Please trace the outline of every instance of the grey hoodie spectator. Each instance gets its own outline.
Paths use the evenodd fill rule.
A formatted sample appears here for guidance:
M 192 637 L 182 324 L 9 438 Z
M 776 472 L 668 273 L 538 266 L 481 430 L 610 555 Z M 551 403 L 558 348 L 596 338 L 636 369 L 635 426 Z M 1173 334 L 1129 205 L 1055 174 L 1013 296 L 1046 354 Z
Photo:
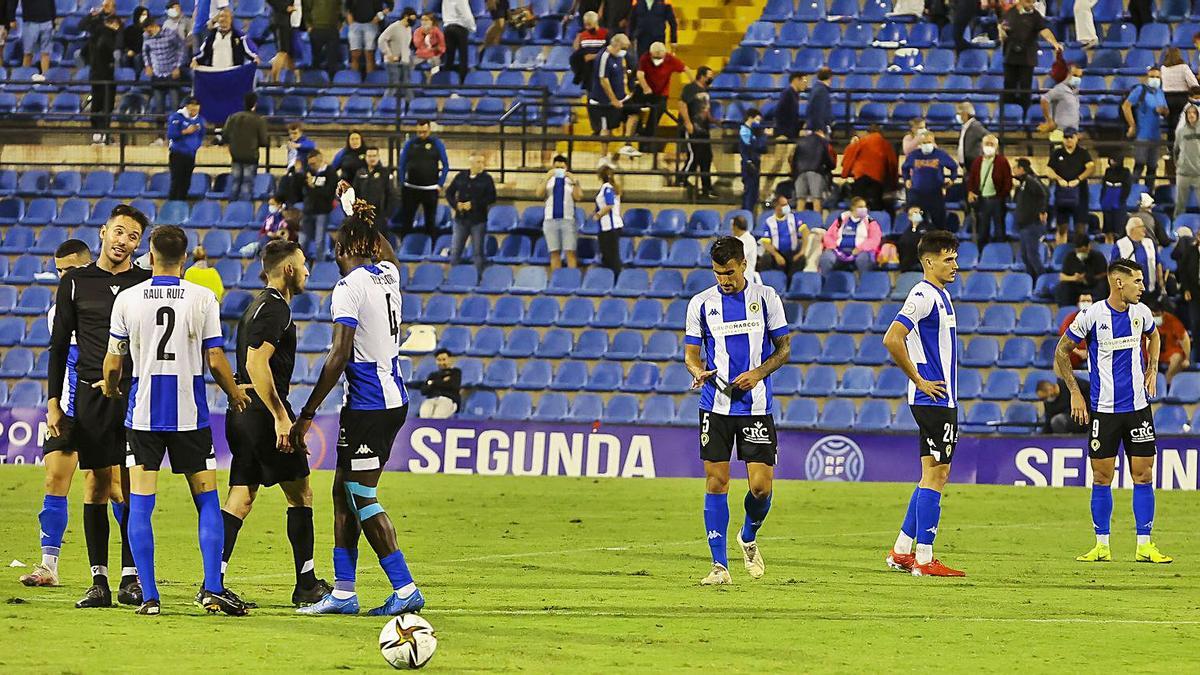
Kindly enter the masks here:
M 390 24 L 378 37 L 378 47 L 388 73 L 389 84 L 409 84 L 413 62 L 413 26 L 417 19 L 417 13 L 411 7 L 404 9 L 399 19 Z M 410 87 L 405 87 L 405 98 L 412 101 L 413 95 Z
M 1174 217 L 1177 218 L 1185 212 L 1192 190 L 1196 191 L 1198 200 L 1200 197 L 1200 108 L 1190 103 L 1184 107 L 1175 135 L 1176 194 L 1175 198 Z

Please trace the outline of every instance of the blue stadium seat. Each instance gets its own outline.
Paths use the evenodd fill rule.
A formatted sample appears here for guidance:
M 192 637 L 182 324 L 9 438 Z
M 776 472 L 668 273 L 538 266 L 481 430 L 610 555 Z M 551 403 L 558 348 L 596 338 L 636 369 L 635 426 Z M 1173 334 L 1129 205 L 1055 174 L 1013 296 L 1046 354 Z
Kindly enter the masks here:
M 223 298 L 221 308 L 221 319 L 234 320 L 240 319 L 252 300 L 252 296 L 249 292 L 240 290 L 228 290 Z
M 869 395 L 874 383 L 874 377 L 872 369 L 862 366 L 855 366 L 847 369 L 843 374 L 841 382 L 836 392 L 836 396 L 857 397 Z
M 834 329 L 838 318 L 837 307 L 831 302 L 817 302 L 810 305 L 806 311 L 804 321 L 800 329 L 807 332 L 828 332 Z
M 4 317 L 0 319 L 0 346 L 7 347 L 11 347 L 21 343 L 25 334 L 25 320 L 19 317 Z
M 852 272 L 840 271 L 830 271 L 823 279 L 822 287 L 818 297 L 824 300 L 845 300 L 851 297 L 855 289 L 855 277 Z
M 899 302 L 906 300 L 909 293 L 914 286 L 921 281 L 923 275 L 919 272 L 903 272 L 898 276 L 889 299 Z
M 981 397 L 986 400 L 993 400 L 1006 401 L 1016 399 L 1020 389 L 1020 378 L 1018 374 L 1012 371 L 1004 370 L 994 370 L 990 374 L 984 387 Z
M 678 357 L 680 353 L 680 340 L 674 333 L 659 330 L 651 333 L 647 340 L 642 353 L 642 358 L 651 361 L 659 362 L 672 360 Z
M 600 418 L 604 423 L 615 424 L 631 424 L 638 420 L 639 406 L 637 397 L 627 394 L 619 394 L 609 399 Z
M 1014 261 L 1012 247 L 1008 243 L 994 242 L 985 246 L 976 265 L 976 269 L 983 271 L 1006 271 L 1010 269 Z
M 461 326 L 449 326 L 442 331 L 437 345 L 438 349 L 445 349 L 456 355 L 462 355 L 466 353 L 471 341 L 471 333 L 469 328 Z M 463 386 L 467 387 L 466 365 L 460 360 L 459 366 L 463 373 Z M 479 361 L 473 361 L 478 365 Z
M 647 297 L 656 298 L 672 298 L 680 295 L 683 289 L 683 276 L 678 270 L 670 269 L 662 269 L 655 272 L 648 285 L 640 294 Z
M 44 379 L 48 377 L 49 349 L 39 353 L 35 361 L 33 368 L 30 373 L 30 377 L 37 379 Z
M 776 396 L 790 396 L 799 392 L 803 379 L 801 370 L 798 366 L 786 365 L 775 372 L 772 376 L 771 382 L 773 391 Z
M 985 434 L 996 432 L 997 427 L 987 424 L 991 422 L 999 422 L 1004 418 L 999 404 L 992 402 L 980 402 L 974 404 L 967 410 L 965 418 L 961 421 L 962 430 L 968 433 Z
M 762 22 L 785 22 L 792 18 L 794 5 L 792 0 L 767 0 L 762 12 Z M 771 29 L 773 35 L 774 27 L 767 24 Z
M 1008 274 L 1001 279 L 1000 287 L 996 297 L 997 302 L 1018 303 L 1028 302 L 1032 293 L 1032 278 L 1026 274 Z
M 1160 434 L 1173 435 L 1180 435 L 1184 433 L 1183 425 L 1188 423 L 1188 416 L 1186 410 L 1180 406 L 1174 405 L 1163 405 L 1155 413 L 1154 426 Z
M 837 385 L 837 375 L 833 367 L 825 365 L 819 365 L 808 369 L 799 393 L 803 396 L 812 397 L 826 397 L 832 394 Z
M 24 348 L 14 348 L 7 351 L 0 363 L 0 377 L 9 378 L 21 378 L 30 376 L 34 366 L 34 356 L 31 350 Z
M 761 281 L 763 285 L 771 287 L 781 296 L 786 292 L 786 288 L 787 278 L 785 273 L 780 270 L 767 270 L 760 273 Z
M 67 239 L 68 233 L 65 227 L 59 226 L 44 226 L 40 231 L 32 247 L 28 249 L 30 252 L 41 255 L 52 256 L 59 246 Z M 82 207 L 86 210 L 86 205 Z
M 620 364 L 614 363 L 602 362 L 595 365 L 583 387 L 584 391 L 597 392 L 612 392 L 620 388 L 623 377 L 623 370 Z
M 568 401 L 565 395 L 558 393 L 544 393 L 540 395 L 537 406 L 532 415 L 532 419 L 538 421 L 559 421 L 567 419 L 568 411 Z
M 573 358 L 589 360 L 603 358 L 608 350 L 608 336 L 605 331 L 597 330 L 585 330 L 579 335 L 571 354 Z
M 978 307 L 972 304 L 964 303 L 955 307 L 957 329 L 958 335 L 968 335 L 977 332 L 981 319 Z
M 499 351 L 499 355 L 508 358 L 527 358 L 532 357 L 540 341 L 537 332 L 530 328 L 515 328 L 508 332 L 506 339 Z
M 869 332 L 881 334 L 885 333 L 890 327 L 900 309 L 900 305 L 896 303 L 885 303 L 881 305 L 875 315 L 874 321 Z
M 661 303 L 653 299 L 643 299 L 636 302 L 625 324 L 626 325 L 633 328 L 646 329 L 658 327 L 662 322 L 663 316 Z
M 47 288 L 39 286 L 32 286 L 24 289 L 16 306 L 13 311 L 16 315 L 28 315 L 37 316 L 46 314 L 53 299 L 52 292 Z
M 477 290 L 478 292 L 488 294 L 503 294 L 509 292 L 513 282 L 513 272 L 511 268 L 503 265 L 494 265 L 485 268 L 481 277 Z
M 577 394 L 574 398 L 571 404 L 570 409 L 565 418 L 570 421 L 583 423 L 600 421 L 603 416 L 603 405 L 600 397 L 594 394 Z
M 826 337 L 821 353 L 818 355 L 817 362 L 823 364 L 844 364 L 852 361 L 856 351 L 854 336 L 835 333 Z
M 855 409 L 854 402 L 840 399 L 834 399 L 825 402 L 817 423 L 818 428 L 833 430 L 848 430 L 854 428 L 854 419 Z
M 662 374 L 655 387 L 656 391 L 666 394 L 681 394 L 690 391 L 693 379 L 686 367 L 680 363 L 670 363 L 664 367 Z
M 969 302 L 977 302 L 984 303 L 993 301 L 997 293 L 995 277 L 990 274 L 976 273 L 971 275 L 967 278 L 962 295 L 962 300 Z
M 64 227 L 72 227 L 81 225 L 87 220 L 89 213 L 90 205 L 87 200 L 80 198 L 73 198 L 65 200 L 60 206 L 59 211 L 52 224 Z M 53 253 L 52 250 L 47 253 Z
M 514 386 L 517 376 L 517 366 L 515 361 L 508 359 L 500 358 L 491 360 L 486 367 L 483 379 L 483 387 L 495 389 L 508 389 Z
M 524 304 L 521 298 L 509 295 L 498 297 L 489 312 L 485 321 L 491 326 L 513 326 L 521 323 L 524 315 Z
M 643 424 L 663 425 L 672 423 L 674 416 L 674 401 L 670 396 L 654 395 L 646 398 L 643 403 L 643 409 L 637 421 Z
M 685 299 L 678 299 L 671 302 L 668 306 L 667 310 L 663 323 L 663 328 L 674 330 L 683 330 L 685 326 L 687 307 L 689 301 Z
M 25 208 L 23 199 L 10 197 L 0 200 L 0 224 L 6 225 L 18 223 L 24 215 Z
M 497 409 L 497 397 L 493 391 L 473 391 L 464 402 L 462 410 L 458 414 L 461 419 L 468 420 L 487 420 L 495 416 Z
M 821 287 L 821 278 L 819 274 L 814 272 L 801 272 L 792 275 L 789 286 L 785 294 L 788 299 L 797 300 L 809 300 L 817 298 L 820 293 Z
M 638 245 L 636 251 L 634 258 L 634 264 L 640 267 L 657 267 L 662 265 L 667 253 L 667 243 L 664 239 L 650 238 L 643 238 Z M 694 240 L 680 240 L 681 242 Z M 690 267 L 694 265 L 686 265 Z
M 892 418 L 891 407 L 888 402 L 880 400 L 870 400 L 863 403 L 859 410 L 855 423 L 855 429 L 859 431 L 884 431 L 890 427 Z
M 795 428 L 810 429 L 817 427 L 818 415 L 817 401 L 803 398 L 793 398 L 787 404 L 780 421 L 780 426 L 787 428 Z
M 629 330 L 622 330 L 615 334 L 611 343 L 606 350 L 602 350 L 599 356 L 612 360 L 635 360 L 641 356 L 643 347 L 641 332 Z M 584 334 L 595 333 L 600 331 L 588 331 Z M 581 335 L 581 344 L 583 339 Z
M 1030 372 L 1026 375 L 1024 383 L 1018 396 L 1019 400 L 1026 401 L 1037 401 L 1038 399 L 1036 391 L 1039 384 L 1044 381 L 1053 383 L 1057 381 L 1057 377 L 1053 371 L 1043 370 L 1035 370 Z
M 647 393 L 655 390 L 659 377 L 659 369 L 657 365 L 642 360 L 633 364 L 621 385 L 620 390 L 624 392 L 637 393 Z
M 442 266 L 431 263 L 425 263 L 417 266 L 404 289 L 411 293 L 429 293 L 434 291 L 439 288 L 443 280 Z
M 614 282 L 614 275 L 611 269 L 600 267 L 591 267 L 587 271 L 583 278 L 583 280 L 576 293 L 582 296 L 602 296 L 607 295 L 611 292 Z
M 455 314 L 456 307 L 454 299 L 450 296 L 440 294 L 429 297 L 420 316 L 421 323 L 425 323 L 440 324 L 449 323 Z
M 341 277 L 335 262 L 324 261 L 314 264 L 307 285 L 310 290 L 324 291 L 331 290 Z
M 858 280 L 857 287 L 853 288 L 852 296 L 855 300 L 872 301 L 878 301 L 886 298 L 891 289 L 890 278 L 887 272 L 881 271 L 870 271 L 862 274 Z
M 700 209 L 693 212 L 688 220 L 684 231 L 684 235 L 692 238 L 709 238 L 714 236 L 720 226 L 720 216 L 716 211 L 709 209 Z
M 510 292 L 520 295 L 532 295 L 541 293 L 546 287 L 548 282 L 545 268 L 529 266 L 519 268 L 510 288 Z M 510 237 L 507 241 L 517 237 Z
M 678 239 L 670 246 L 670 251 L 663 264 L 668 267 L 683 268 L 691 268 L 697 266 L 703 253 L 700 242 L 694 239 Z
M 21 380 L 13 385 L 9 394 L 8 402 L 8 406 L 12 408 L 38 408 L 42 406 L 45 401 L 42 390 L 42 385 L 40 382 L 28 380 Z
M 1170 32 L 1171 26 L 1166 23 L 1148 23 L 1141 27 L 1135 47 L 1139 49 L 1148 50 L 1153 50 L 1162 49 L 1167 45 L 1170 40 Z
M 897 367 L 887 367 L 880 372 L 870 391 L 870 396 L 883 399 L 898 398 L 906 395 L 908 380 L 907 376 Z
M 883 342 L 883 336 L 876 334 L 868 334 L 863 336 L 859 345 L 858 349 L 853 358 L 853 362 L 858 365 L 867 365 L 874 366 L 881 365 L 889 361 L 890 357 L 886 348 Z
M 970 367 L 990 367 L 994 366 L 999 356 L 999 346 L 997 340 L 992 337 L 975 337 L 969 341 L 963 351 L 961 364 Z
M 308 321 L 313 320 L 316 315 L 319 303 L 319 299 L 315 294 L 309 293 L 303 293 L 294 297 L 291 304 L 291 311 L 293 320 L 302 321 Z M 414 314 L 411 319 L 416 319 Z M 231 261 L 221 261 L 224 262 L 233 262 Z M 406 320 L 410 318 L 406 316 Z
M 1200 401 L 1200 373 L 1192 372 L 1181 372 L 1173 378 L 1163 400 L 1168 403 L 1176 403 L 1191 404 Z
M 439 287 L 440 291 L 446 293 L 467 293 L 475 290 L 479 284 L 479 277 L 476 268 L 472 265 L 459 264 L 451 267 L 449 273 Z
M 42 258 L 28 254 L 19 256 L 9 269 L 4 281 L 10 284 L 32 284 L 35 280 L 35 276 L 43 270 Z
M 24 216 L 20 220 L 21 224 L 32 226 L 41 226 L 53 222 L 57 215 L 57 204 L 55 199 L 46 197 L 32 199 L 27 205 Z
M 543 391 L 549 388 L 552 377 L 552 367 L 549 361 L 533 360 L 528 360 L 522 367 L 513 387 L 519 390 Z
M 508 265 L 517 265 L 529 262 L 532 254 L 532 245 L 528 237 L 512 235 L 504 239 L 493 261 L 497 263 Z
M 839 332 L 852 333 L 866 333 L 874 321 L 873 307 L 868 303 L 851 302 L 844 306 L 836 328 Z
M 1032 339 L 1024 337 L 1010 337 L 1005 343 L 996 365 L 1002 368 L 1027 368 L 1032 364 L 1036 349 L 1035 345 Z
M 297 344 L 297 350 L 302 353 L 320 353 L 328 351 L 332 344 L 332 325 L 323 323 L 311 323 L 305 327 Z
M 981 396 L 983 387 L 983 379 L 980 370 L 966 368 L 960 370 L 958 376 L 958 385 L 957 398 L 965 400 L 977 399 Z
M 1003 419 L 1007 424 L 999 426 L 998 432 L 1002 434 L 1028 434 L 1039 427 L 1038 418 L 1038 409 L 1029 403 L 1010 403 L 1004 412 Z
M 571 332 L 561 328 L 549 329 L 544 333 L 535 351 L 535 357 L 549 359 L 557 359 L 566 357 L 573 349 L 573 337 Z
M 35 238 L 34 230 L 30 227 L 17 225 L 9 228 L 4 237 L 3 242 L 0 246 L 0 253 L 8 255 L 19 254 L 28 251 L 33 245 Z
M 558 300 L 552 297 L 539 296 L 533 298 L 530 303 L 524 318 L 523 323 L 528 326 L 551 326 L 558 320 L 559 305 Z
M 485 323 L 491 303 L 487 297 L 476 295 L 470 295 L 463 298 L 460 302 L 456 314 L 451 318 L 450 323 L 458 325 L 481 325 Z
M 0 316 L 6 315 L 11 313 L 16 304 L 18 293 L 16 286 L 5 285 L 0 287 Z
M 569 268 L 563 267 L 554 271 L 547 287 L 546 292 L 552 295 L 571 295 L 577 292 L 581 288 L 582 272 L 579 268 Z M 611 270 L 608 275 L 611 277 Z
M 628 316 L 628 306 L 623 299 L 615 298 L 604 298 L 600 303 L 589 325 L 596 328 L 617 328 L 626 324 Z
M 1014 307 L 1010 305 L 993 304 L 988 306 L 984 313 L 982 321 L 978 328 L 979 333 L 987 335 L 1005 335 L 1012 332 L 1016 323 L 1016 315 Z

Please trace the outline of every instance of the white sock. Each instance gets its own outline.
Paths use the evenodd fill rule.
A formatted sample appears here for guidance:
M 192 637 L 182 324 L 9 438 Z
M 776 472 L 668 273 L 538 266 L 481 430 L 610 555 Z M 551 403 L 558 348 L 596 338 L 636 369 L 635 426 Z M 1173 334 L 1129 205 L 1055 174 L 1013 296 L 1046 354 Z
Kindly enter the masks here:
M 932 562 L 933 558 L 933 546 L 930 544 L 918 544 L 916 546 L 916 559 L 917 563 L 923 565 Z
M 43 554 L 41 564 L 56 574 L 58 573 L 57 566 L 59 556 L 46 554 Z
M 897 553 L 907 554 L 911 554 L 914 542 L 913 538 L 901 531 L 898 536 L 892 550 Z
M 405 599 L 411 596 L 417 589 L 414 583 L 411 582 L 400 588 L 395 590 L 396 596 L 401 599 Z
M 1137 545 L 1141 546 L 1142 545 L 1148 544 L 1152 541 L 1150 535 L 1137 535 Z
M 352 591 L 348 591 L 336 589 L 332 591 L 332 596 L 336 599 L 341 600 L 345 600 L 356 596 L 356 592 Z
M 1100 533 L 1096 535 L 1097 544 L 1102 545 L 1109 546 L 1109 541 L 1110 535 L 1106 534 L 1101 535 Z

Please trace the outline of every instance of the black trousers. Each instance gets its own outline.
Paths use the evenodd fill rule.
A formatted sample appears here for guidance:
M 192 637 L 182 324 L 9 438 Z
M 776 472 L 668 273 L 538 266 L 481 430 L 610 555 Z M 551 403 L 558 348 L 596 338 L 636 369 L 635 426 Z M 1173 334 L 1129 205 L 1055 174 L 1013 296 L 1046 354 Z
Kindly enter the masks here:
M 975 203 L 975 226 L 979 249 L 994 241 L 1002 242 L 1006 240 L 1004 216 L 1005 212 L 1004 199 L 997 197 L 978 198 Z
M 687 158 L 682 172 L 684 180 L 698 172 L 701 189 L 702 193 L 712 193 L 713 189 L 711 172 L 713 157 L 712 145 L 708 143 L 709 137 L 708 133 L 704 132 L 685 136 L 689 140 L 686 145 L 687 151 Z M 699 142 L 692 142 L 691 139 L 697 139 Z
M 638 126 L 637 135 L 641 137 L 655 137 L 661 118 L 665 113 L 667 106 L 667 96 L 649 95 L 635 96 L 635 102 L 648 106 L 648 117 Z M 640 151 L 650 153 L 661 152 L 663 144 L 657 141 L 640 141 Z
M 868 176 L 862 176 L 855 179 L 851 188 L 851 196 L 863 198 L 867 203 L 868 208 L 872 210 L 882 210 L 885 208 L 883 196 L 884 196 L 884 188 L 883 184 Z
M 430 240 L 432 246 L 436 241 L 438 232 L 437 225 L 437 210 L 439 194 L 437 190 L 423 190 L 404 186 L 402 189 L 401 204 L 399 216 L 399 231 L 402 236 L 408 234 L 413 231 L 413 224 L 418 207 L 423 210 L 425 220 L 424 229 Z
M 947 230 L 947 223 L 944 193 L 921 193 L 908 191 L 908 205 L 921 207 L 932 229 Z
M 1029 107 L 1031 100 L 1031 85 L 1034 72 L 1033 66 L 1004 63 L 1003 67 L 1004 85 L 1005 92 L 1002 98 L 1004 103 L 1016 103 L 1024 110 Z
M 469 69 L 469 58 L 468 54 L 469 44 L 469 34 L 465 27 L 456 24 L 447 26 L 444 30 L 446 45 L 444 67 L 449 70 L 457 70 L 460 76 L 460 82 L 465 79 Z
M 601 265 L 612 270 L 615 276 L 619 276 L 622 269 L 622 264 L 619 249 L 619 242 L 620 234 L 619 230 L 609 230 L 607 231 L 601 231 L 598 235 L 598 246 L 601 258 Z
M 954 15 L 952 27 L 956 54 L 971 47 L 971 43 L 964 36 L 966 31 L 974 20 L 979 10 L 979 0 L 958 0 L 954 6 Z
M 312 68 L 323 68 L 331 77 L 342 68 L 341 57 L 341 50 L 339 33 L 336 29 L 320 28 L 309 31 L 312 55 Z
M 92 93 L 90 127 L 95 130 L 106 130 L 111 124 L 111 119 L 115 98 L 115 84 L 92 84 Z
M 169 155 L 170 184 L 168 196 L 168 200 L 186 201 L 195 164 L 195 156 L 190 154 L 171 151 Z

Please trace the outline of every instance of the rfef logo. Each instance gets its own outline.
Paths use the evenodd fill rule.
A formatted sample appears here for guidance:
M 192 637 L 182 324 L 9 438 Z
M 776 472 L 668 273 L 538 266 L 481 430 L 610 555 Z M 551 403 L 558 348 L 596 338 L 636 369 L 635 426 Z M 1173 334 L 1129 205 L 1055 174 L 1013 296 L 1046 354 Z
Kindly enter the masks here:
M 812 445 L 805 460 L 805 477 L 809 480 L 858 482 L 862 479 L 866 467 L 862 450 L 853 440 L 841 435 L 824 436 Z

